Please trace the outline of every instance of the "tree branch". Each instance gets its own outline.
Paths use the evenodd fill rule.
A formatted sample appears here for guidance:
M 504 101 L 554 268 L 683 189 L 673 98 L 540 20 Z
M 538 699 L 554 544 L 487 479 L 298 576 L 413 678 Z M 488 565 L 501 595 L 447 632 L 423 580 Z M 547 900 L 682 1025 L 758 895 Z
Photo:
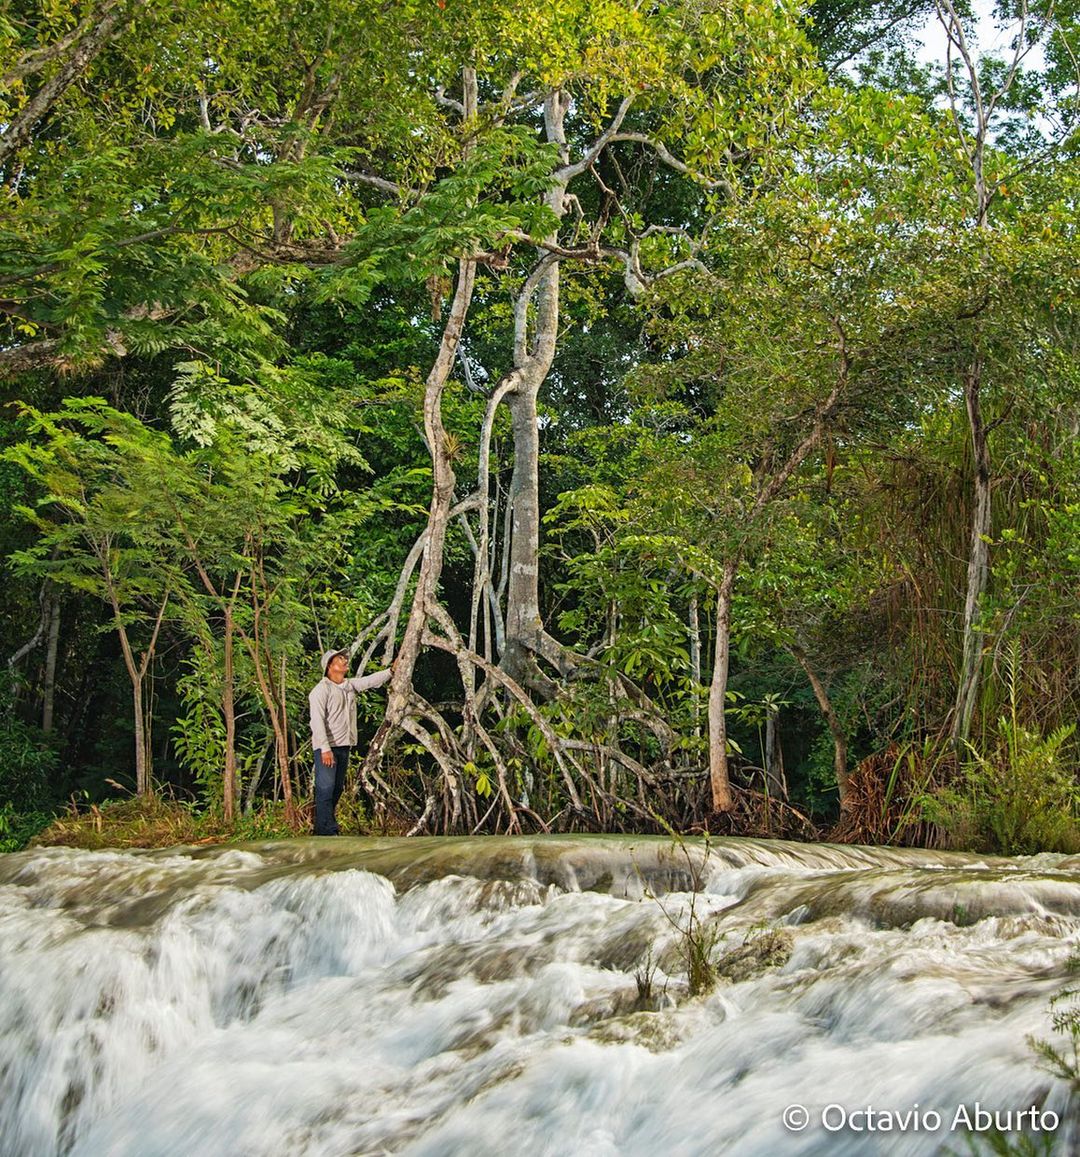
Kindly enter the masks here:
M 88 66 L 119 30 L 125 7 L 114 0 L 110 0 L 94 15 L 92 26 L 74 42 L 70 54 L 53 76 L 46 82 L 0 132 L 0 171 L 5 171 L 10 158 L 21 148 L 29 142 L 36 126 L 46 117 L 63 94 Z
M 692 169 L 669 151 L 664 143 L 643 133 L 629 132 L 613 134 L 608 143 L 614 143 L 622 141 L 640 143 L 652 149 L 664 164 L 676 171 L 688 177 L 708 190 L 721 190 L 733 196 L 735 192 L 729 181 L 724 178 L 710 178 Z

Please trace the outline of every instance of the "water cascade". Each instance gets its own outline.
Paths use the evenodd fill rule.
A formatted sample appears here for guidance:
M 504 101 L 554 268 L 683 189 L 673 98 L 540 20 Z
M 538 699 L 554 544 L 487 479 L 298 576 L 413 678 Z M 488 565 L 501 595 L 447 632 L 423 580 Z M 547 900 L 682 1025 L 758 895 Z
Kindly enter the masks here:
M 1080 944 L 1080 861 L 1054 856 L 1005 861 L 911 850 L 842 848 L 747 840 L 693 841 L 616 837 L 529 839 L 317 840 L 134 853 L 42 849 L 0 857 L 0 1152 L 18 1157 L 132 1157 L 329 1155 L 675 1157 L 731 1152 L 746 1155 L 962 1153 L 994 1127 L 1025 1131 L 1056 1153 L 1080 1152 L 1080 1123 L 1066 1083 L 1038 1067 L 1027 1037 L 1053 1039 L 1047 1002 L 1068 983 L 1067 961 Z M 690 994 L 694 953 L 719 973 L 710 991 Z

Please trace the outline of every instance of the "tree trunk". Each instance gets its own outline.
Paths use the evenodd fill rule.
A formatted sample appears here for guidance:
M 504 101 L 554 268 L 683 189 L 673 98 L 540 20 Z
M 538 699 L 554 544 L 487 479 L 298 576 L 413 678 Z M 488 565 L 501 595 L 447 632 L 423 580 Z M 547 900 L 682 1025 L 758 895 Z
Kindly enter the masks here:
M 709 761 L 712 806 L 715 812 L 729 812 L 735 804 L 730 785 L 727 752 L 726 716 L 725 712 L 729 657 L 731 601 L 738 564 L 737 559 L 725 563 L 717 594 L 716 615 L 716 642 L 708 705 Z
M 298 819 L 294 803 L 290 776 L 286 724 L 284 713 L 285 690 L 284 671 L 284 655 L 280 688 L 275 682 L 273 647 L 268 639 L 265 621 L 265 612 L 272 595 L 260 600 L 260 591 L 265 589 L 265 577 L 262 570 L 261 545 L 255 549 L 250 541 L 245 546 L 253 554 L 249 573 L 253 618 L 250 632 L 235 624 L 253 665 L 262 700 L 273 730 L 277 771 L 275 783 L 279 784 L 285 805 L 285 818 L 289 827 L 295 827 Z
M 370 790 L 373 776 L 387 744 L 406 716 L 412 694 L 412 678 L 442 570 L 445 539 L 453 498 L 455 479 L 441 411 L 442 394 L 457 355 L 475 284 L 476 262 L 463 258 L 459 263 L 456 289 L 437 355 L 426 380 L 423 410 L 424 430 L 433 469 L 433 486 L 424 548 L 413 602 L 390 682 L 385 716 L 370 744 L 361 771 L 362 783 Z M 477 81 L 474 69 L 465 69 L 463 81 L 465 121 L 476 115 L 477 104 Z
M 696 691 L 701 686 L 701 640 L 699 620 L 699 599 L 696 590 L 690 597 L 688 618 L 689 650 L 692 680 L 695 691 L 693 703 L 694 707 L 694 736 L 700 736 L 699 709 L 700 702 Z
M 561 671 L 567 661 L 563 649 L 546 633 L 539 609 L 538 568 L 540 527 L 538 393 L 553 363 L 558 334 L 560 276 L 559 263 L 541 248 L 539 264 L 523 290 L 515 308 L 514 375 L 517 383 L 506 399 L 511 413 L 514 448 L 514 463 L 509 500 L 512 521 L 503 667 L 514 679 L 534 684 L 542 683 L 533 655 L 539 653 Z M 564 164 L 568 156 L 564 123 L 569 104 L 569 95 L 557 90 L 545 102 L 545 128 L 547 141 L 556 145 Z M 565 212 L 566 180 L 549 190 L 544 201 L 559 219 Z M 528 343 L 529 302 L 534 293 L 536 300 L 533 341 Z M 557 231 L 546 238 L 551 245 L 557 242 Z
M 169 591 L 163 594 L 149 643 L 137 662 L 122 616 L 115 585 L 107 560 L 107 543 L 103 552 L 103 574 L 118 633 L 125 665 L 132 683 L 134 714 L 136 791 L 141 797 L 151 794 L 150 767 L 150 755 L 147 738 L 146 718 L 143 701 L 143 683 L 154 655 L 161 626 L 169 600 Z
M 291 779 L 288 737 L 287 692 L 286 671 L 287 655 L 283 653 L 281 659 L 281 673 L 277 691 L 277 710 L 275 722 L 275 733 L 282 786 L 282 792 L 285 805 L 287 822 L 292 826 L 298 822 L 293 795 Z
M 729 811 L 733 806 L 728 770 L 725 707 L 728 671 L 731 600 L 742 548 L 738 548 L 725 564 L 717 596 L 716 646 L 708 709 L 709 760 L 713 807 L 718 812 Z M 789 480 L 819 443 L 848 380 L 850 363 L 844 332 L 837 323 L 839 365 L 836 379 L 828 396 L 818 408 L 811 429 L 790 454 L 780 469 L 761 486 L 748 516 L 748 524 L 754 523 L 771 502 L 779 495 Z
M 75 83 L 105 46 L 123 27 L 123 19 L 128 9 L 126 4 L 110 2 L 93 11 L 83 20 L 78 36 L 69 42 L 70 49 L 43 83 L 16 115 L 7 117 L 0 136 L 0 171 L 5 173 L 16 151 L 30 143 L 35 132 L 69 87 Z
M 298 817 L 296 812 L 289 769 L 289 759 L 287 739 L 287 733 L 275 714 L 274 722 L 275 742 L 275 753 L 282 796 L 285 807 L 285 816 L 287 824 L 291 827 L 295 827 L 298 822 Z
M 765 740 L 764 763 L 765 780 L 769 797 L 777 799 L 787 799 L 787 787 L 779 729 L 779 710 L 774 704 L 768 708 L 765 723 Z
M 975 473 L 973 513 L 969 549 L 960 674 L 953 716 L 951 737 L 959 757 L 968 739 L 979 689 L 982 661 L 982 645 L 976 627 L 981 601 L 988 583 L 990 565 L 988 540 L 992 529 L 991 508 L 991 464 L 987 434 L 981 412 L 980 392 L 982 372 L 981 358 L 975 357 L 965 379 L 965 399 L 971 434 Z
M 298 819 L 294 804 L 290 773 L 286 726 L 278 690 L 275 686 L 270 648 L 256 636 L 254 643 L 248 642 L 248 648 L 255 665 L 257 679 L 274 734 L 275 759 L 277 771 L 276 782 L 280 785 L 281 797 L 285 805 L 285 819 L 290 828 L 296 826 Z M 265 671 L 261 661 L 265 657 Z
M 225 608 L 222 706 L 225 730 L 224 772 L 223 795 L 224 818 L 227 823 L 235 820 L 239 791 L 235 746 L 236 730 L 234 692 L 234 625 L 231 605 Z
M 262 779 L 266 761 L 271 746 L 268 742 L 263 748 L 253 773 L 250 777 L 248 782 L 244 806 L 244 814 L 252 814 L 258 787 Z
M 147 750 L 145 720 L 142 691 L 143 687 L 143 675 L 139 673 L 132 677 L 134 721 L 136 789 L 138 795 L 145 797 L 150 794 L 149 760 Z
M 504 667 L 511 676 L 520 681 L 526 669 L 532 645 L 543 627 L 539 607 L 538 569 L 540 512 L 538 489 L 539 432 L 537 422 L 536 388 L 523 386 L 508 399 L 514 440 L 514 466 L 510 488 L 511 522 L 510 559 L 506 610 Z
M 49 618 L 44 678 L 42 714 L 42 734 L 47 736 L 52 734 L 54 720 L 55 690 L 59 635 L 61 620 L 61 609 L 59 597 L 53 593 L 48 602 Z
M 813 668 L 805 651 L 795 644 L 789 644 L 788 650 L 804 670 L 810 683 L 819 707 L 832 735 L 834 746 L 834 767 L 838 788 L 841 813 L 849 811 L 852 805 L 847 768 L 847 750 L 844 732 L 824 685 Z

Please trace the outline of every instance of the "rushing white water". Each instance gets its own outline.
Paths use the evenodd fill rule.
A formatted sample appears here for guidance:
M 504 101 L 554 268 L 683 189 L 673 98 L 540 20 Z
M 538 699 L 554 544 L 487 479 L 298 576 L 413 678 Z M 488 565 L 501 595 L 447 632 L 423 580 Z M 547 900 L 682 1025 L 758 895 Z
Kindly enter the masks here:
M 17 1157 L 318 1154 L 505 1155 L 905 1154 L 966 1153 L 988 1122 L 1022 1127 L 1058 1154 L 1080 1151 L 1077 1105 L 1065 1083 L 1038 1068 L 1026 1037 L 1052 1038 L 1047 1001 L 1067 984 L 1066 961 L 1080 944 L 1080 862 L 1054 857 L 1009 861 L 920 852 L 731 840 L 679 848 L 660 838 L 553 838 L 510 840 L 327 840 L 148 853 L 41 850 L 0 857 L 0 1151 Z M 684 951 L 691 918 L 723 975 L 708 995 L 689 996 Z M 638 989 L 652 958 L 652 992 Z

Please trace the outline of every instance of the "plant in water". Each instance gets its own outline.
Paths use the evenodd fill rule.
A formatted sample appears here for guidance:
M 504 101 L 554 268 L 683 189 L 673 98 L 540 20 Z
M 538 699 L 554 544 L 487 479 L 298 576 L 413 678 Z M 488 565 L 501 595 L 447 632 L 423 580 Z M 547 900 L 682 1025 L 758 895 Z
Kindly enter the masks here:
M 1053 1032 L 1065 1040 L 1062 1044 L 1031 1036 L 1026 1041 L 1038 1058 L 1039 1067 L 1053 1076 L 1068 1083 L 1071 1091 L 1069 1111 L 1080 1093 L 1080 987 L 1070 984 L 1050 1000 L 1049 1007 Z M 1053 1132 L 1037 1136 L 1021 1135 L 1013 1139 L 996 1131 L 976 1138 L 966 1137 L 967 1152 L 975 1157 L 990 1153 L 1006 1157 L 1047 1157 L 1056 1151 L 1058 1139 Z M 1068 959 L 1066 967 L 1072 977 L 1080 976 L 1080 952 L 1076 952 Z M 1070 1114 L 1061 1114 L 1062 1121 Z
M 1038 1057 L 1042 1068 L 1053 1075 L 1069 1083 L 1074 1096 L 1080 1093 L 1080 988 L 1073 983 L 1050 1000 L 1051 1022 L 1053 1031 L 1065 1040 L 1062 1045 L 1033 1037 L 1028 1037 L 1028 1043 Z M 1080 975 L 1080 952 L 1075 952 L 1067 962 L 1067 969 L 1073 977 Z
M 713 958 L 717 944 L 723 938 L 718 923 L 703 920 L 698 909 L 699 899 L 704 887 L 704 866 L 708 861 L 711 849 L 707 835 L 704 844 L 704 858 L 700 864 L 695 863 L 684 837 L 654 813 L 655 820 L 667 830 L 675 846 L 685 858 L 690 880 L 690 902 L 683 921 L 672 913 L 657 896 L 646 888 L 644 896 L 655 901 L 665 918 L 677 934 L 676 950 L 686 972 L 689 994 L 695 996 L 707 993 L 715 986 L 718 974 Z M 643 979 L 639 974 L 638 983 L 640 993 Z M 651 972 L 647 978 L 651 989 Z M 651 962 L 651 951 L 646 961 Z
M 1044 1134 L 1037 1137 L 1021 1135 L 1014 1139 L 997 1131 L 991 1131 L 976 1138 L 971 1136 L 965 1138 L 967 1153 L 972 1157 L 986 1157 L 991 1154 L 997 1157 L 1052 1157 L 1055 1151 L 1055 1134 Z M 954 1152 L 950 1147 L 943 1150 L 948 1156 Z
M 742 944 L 725 952 L 714 967 L 718 976 L 737 983 L 754 978 L 769 969 L 781 967 L 790 958 L 793 948 L 791 933 L 769 921 L 764 921 L 750 926 L 745 932 Z
M 695 910 L 698 892 L 692 893 L 685 929 L 675 925 L 681 935 L 680 952 L 686 966 L 690 996 L 706 993 L 716 985 L 717 973 L 713 958 L 714 951 L 722 935 L 717 924 L 706 925 Z
M 653 945 L 649 944 L 646 953 L 635 972 L 635 978 L 638 994 L 638 1006 L 647 1007 L 652 1004 L 654 997 L 654 982 L 657 964 L 653 951 Z

